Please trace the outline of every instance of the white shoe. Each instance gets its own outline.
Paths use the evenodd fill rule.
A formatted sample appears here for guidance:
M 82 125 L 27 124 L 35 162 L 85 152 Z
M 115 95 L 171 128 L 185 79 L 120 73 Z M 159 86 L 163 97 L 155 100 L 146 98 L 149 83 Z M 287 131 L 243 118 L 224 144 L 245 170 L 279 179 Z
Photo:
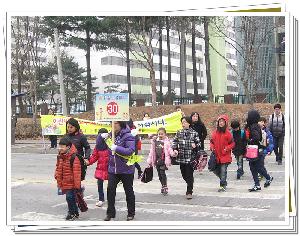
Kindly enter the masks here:
M 98 201 L 96 204 L 97 207 L 102 207 L 104 203 L 103 201 Z

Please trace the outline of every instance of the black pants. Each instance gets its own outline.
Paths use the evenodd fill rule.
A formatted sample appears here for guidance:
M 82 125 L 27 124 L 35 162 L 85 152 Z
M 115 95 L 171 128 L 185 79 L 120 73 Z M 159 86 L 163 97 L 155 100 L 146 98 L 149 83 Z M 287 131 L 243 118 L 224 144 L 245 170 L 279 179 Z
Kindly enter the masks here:
M 167 186 L 167 182 L 166 169 L 164 168 L 161 167 L 163 166 L 156 166 L 158 174 L 158 176 L 162 186 Z
M 193 186 L 194 180 L 193 173 L 194 171 L 190 163 L 180 163 L 180 167 L 181 173 L 183 178 L 187 184 L 187 189 L 186 194 L 192 194 L 193 192 Z
M 51 144 L 51 148 L 56 148 L 57 146 L 57 136 L 55 135 L 50 135 L 49 137 Z
M 249 161 L 249 164 L 252 175 L 255 185 L 256 186 L 260 186 L 258 175 L 258 173 L 264 177 L 268 180 L 270 180 L 270 175 L 268 174 L 266 169 L 264 165 L 264 155 L 260 153 L 259 156 L 258 160 L 254 161 Z
M 278 162 L 282 162 L 283 150 L 283 148 L 284 136 L 280 136 L 282 137 L 273 137 L 274 141 L 274 152 L 276 156 L 276 161 Z
M 134 216 L 135 214 L 135 197 L 133 189 L 133 184 L 134 174 L 109 174 L 108 180 L 107 195 L 108 206 L 107 211 L 107 215 L 113 218 L 115 217 L 116 213 L 115 204 L 115 200 L 117 184 L 121 181 L 123 185 L 126 196 L 127 207 L 128 211 L 128 216 Z

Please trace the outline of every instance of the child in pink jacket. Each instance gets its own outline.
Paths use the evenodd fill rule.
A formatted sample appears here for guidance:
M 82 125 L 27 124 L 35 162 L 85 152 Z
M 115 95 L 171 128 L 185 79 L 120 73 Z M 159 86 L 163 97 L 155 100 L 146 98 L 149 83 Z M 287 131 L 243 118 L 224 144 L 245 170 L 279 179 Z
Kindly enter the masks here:
M 158 131 L 157 136 L 153 137 L 153 138 L 151 142 L 151 146 L 149 156 L 147 160 L 147 162 L 150 166 L 154 166 L 156 167 L 161 185 L 162 185 L 161 192 L 163 195 L 167 195 L 168 192 L 166 171 L 171 164 L 171 156 L 175 156 L 171 143 L 166 135 L 166 131 L 165 128 L 159 128 Z

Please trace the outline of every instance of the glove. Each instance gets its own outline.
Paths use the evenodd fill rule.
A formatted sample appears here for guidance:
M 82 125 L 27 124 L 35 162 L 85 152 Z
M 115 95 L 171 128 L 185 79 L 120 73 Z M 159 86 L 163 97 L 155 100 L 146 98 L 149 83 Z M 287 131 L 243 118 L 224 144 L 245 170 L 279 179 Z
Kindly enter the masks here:
M 133 129 L 132 131 L 131 129 L 131 133 L 134 137 L 135 136 L 138 134 L 138 130 L 137 129 Z
M 111 147 L 112 152 L 113 151 L 116 151 L 117 145 L 113 144 Z
M 107 133 L 103 133 L 102 132 L 101 137 L 104 139 L 108 138 L 109 134 Z

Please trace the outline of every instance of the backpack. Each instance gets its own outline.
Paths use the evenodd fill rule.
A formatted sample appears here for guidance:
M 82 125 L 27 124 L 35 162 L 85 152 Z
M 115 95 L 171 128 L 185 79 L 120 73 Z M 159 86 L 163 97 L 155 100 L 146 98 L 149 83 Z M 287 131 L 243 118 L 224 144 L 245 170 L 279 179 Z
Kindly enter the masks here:
M 273 122 L 274 118 L 274 114 L 273 112 L 272 117 L 271 125 L 270 129 L 273 134 Z M 284 114 L 282 114 L 283 128 L 285 128 L 285 123 Z
M 80 162 L 81 168 L 81 181 L 85 180 L 86 173 L 87 167 L 85 164 L 84 158 L 80 155 L 76 153 L 73 153 L 71 157 L 70 162 L 72 170 L 73 170 L 73 166 L 76 155 L 77 156 Z
M 245 130 L 244 129 L 240 129 L 241 131 L 241 139 L 244 140 L 242 139 L 246 138 Z M 231 133 L 233 137 L 233 130 L 231 130 Z

